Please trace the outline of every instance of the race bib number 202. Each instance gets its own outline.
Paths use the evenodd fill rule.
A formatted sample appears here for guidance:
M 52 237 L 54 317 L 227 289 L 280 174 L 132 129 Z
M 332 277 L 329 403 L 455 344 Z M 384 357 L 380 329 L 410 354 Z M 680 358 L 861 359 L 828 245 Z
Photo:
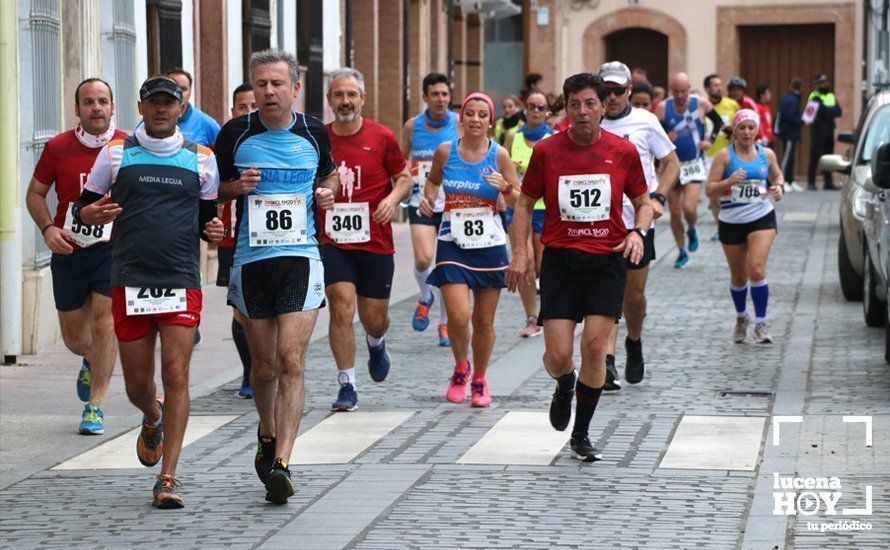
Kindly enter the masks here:
M 611 201 L 611 183 L 609 174 L 587 174 L 583 175 L 560 176 L 558 182 L 558 200 L 560 216 L 563 221 L 574 222 L 595 222 L 608 220 L 610 215 Z
M 146 315 L 186 311 L 187 307 L 187 298 L 186 289 L 169 289 L 145 287 L 125 287 L 126 315 Z
M 279 194 L 277 195 L 248 195 L 245 199 L 248 203 L 249 245 L 253 247 L 298 245 L 307 243 L 307 204 L 305 196 L 300 194 Z

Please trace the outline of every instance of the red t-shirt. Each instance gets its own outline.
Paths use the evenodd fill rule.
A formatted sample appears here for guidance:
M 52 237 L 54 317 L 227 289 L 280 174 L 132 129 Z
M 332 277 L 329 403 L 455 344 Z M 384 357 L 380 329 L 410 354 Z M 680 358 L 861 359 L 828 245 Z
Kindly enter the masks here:
M 632 198 L 645 194 L 648 189 L 641 162 L 635 146 L 629 141 L 603 130 L 600 139 L 590 146 L 580 146 L 570 139 L 568 132 L 561 132 L 537 143 L 533 150 L 529 165 L 522 182 L 522 193 L 535 200 L 543 197 L 546 208 L 541 242 L 546 246 L 556 248 L 572 248 L 595 254 L 611 254 L 613 248 L 623 241 L 627 233 L 622 217 L 622 206 L 623 194 Z M 562 217 L 559 196 L 560 176 L 594 176 L 590 180 L 602 181 L 604 175 L 608 175 L 610 192 L 608 219 L 593 222 L 565 221 Z M 569 201 L 569 195 L 566 190 L 563 201 Z
M 54 187 L 58 200 L 58 204 L 54 218 L 54 224 L 58 227 L 63 228 L 69 205 L 77 200 L 95 161 L 102 148 L 90 148 L 79 142 L 73 129 L 58 135 L 48 141 L 45 145 L 33 175 L 34 179 L 45 185 Z M 124 131 L 116 130 L 112 139 L 124 139 L 128 136 Z
M 227 236 L 218 243 L 218 247 L 225 247 L 223 248 L 233 247 L 235 243 L 233 227 L 233 218 L 232 201 L 226 201 L 223 206 L 223 210 L 221 220 L 227 231 Z
M 332 154 L 340 174 L 341 187 L 336 203 L 368 203 L 368 215 L 370 230 L 370 240 L 365 242 L 335 243 L 327 234 L 327 213 L 319 210 L 319 219 L 323 243 L 330 243 L 345 250 L 361 250 L 381 254 L 394 254 L 394 248 L 391 224 L 379 224 L 370 219 L 381 201 L 388 196 L 392 189 L 392 178 L 406 168 L 406 161 L 402 154 L 396 138 L 388 128 L 365 117 L 359 131 L 351 136 L 337 136 L 332 129 L 332 124 L 327 124 Z

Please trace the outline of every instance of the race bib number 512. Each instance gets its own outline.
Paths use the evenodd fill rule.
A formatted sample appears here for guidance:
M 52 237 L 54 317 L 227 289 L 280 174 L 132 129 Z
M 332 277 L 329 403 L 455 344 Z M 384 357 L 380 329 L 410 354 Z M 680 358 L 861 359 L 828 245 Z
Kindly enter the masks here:
M 245 199 L 248 203 L 249 245 L 253 247 L 298 245 L 307 243 L 307 204 L 305 196 L 300 194 L 279 194 L 277 195 L 248 195 Z
M 590 174 L 584 175 L 560 176 L 558 182 L 558 201 L 561 220 L 571 222 L 595 222 L 608 220 L 610 215 L 611 201 L 611 183 L 609 174 Z

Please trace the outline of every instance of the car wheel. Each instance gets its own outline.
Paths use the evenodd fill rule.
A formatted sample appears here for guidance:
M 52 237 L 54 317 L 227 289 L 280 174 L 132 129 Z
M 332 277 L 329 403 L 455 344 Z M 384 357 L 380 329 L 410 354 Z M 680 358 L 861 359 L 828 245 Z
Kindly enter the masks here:
M 849 301 L 858 301 L 863 299 L 863 277 L 858 274 L 852 265 L 847 248 L 845 238 L 843 232 L 840 233 L 838 245 L 838 260 L 839 280 L 843 295 Z
M 886 306 L 879 300 L 876 291 L 877 277 L 866 245 L 865 254 L 863 284 L 863 311 L 866 324 L 871 327 L 877 327 L 884 326 L 886 320 L 887 314 Z

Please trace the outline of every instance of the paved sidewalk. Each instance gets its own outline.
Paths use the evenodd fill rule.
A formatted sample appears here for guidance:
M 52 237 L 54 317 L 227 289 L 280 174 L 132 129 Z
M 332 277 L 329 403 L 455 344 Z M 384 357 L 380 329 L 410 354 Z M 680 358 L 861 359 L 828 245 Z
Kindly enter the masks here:
M 72 436 L 71 399 L 74 369 L 62 367 L 62 352 L 43 354 L 11 375 L 1 368 L 0 499 L 0 547 L 128 547 L 399 548 L 485 547 L 508 548 L 886 548 L 890 539 L 890 437 L 890 372 L 883 360 L 883 331 L 864 327 L 860 304 L 844 302 L 836 280 L 837 194 L 822 193 L 791 194 L 779 207 L 779 234 L 767 269 L 771 291 L 770 326 L 776 343 L 770 346 L 735 345 L 729 339 L 734 317 L 728 293 L 728 275 L 719 244 L 706 240 L 714 228 L 703 208 L 702 246 L 685 269 L 675 271 L 667 221 L 660 222 L 657 243 L 661 258 L 653 265 L 649 286 L 649 312 L 644 339 L 648 375 L 642 384 L 603 396 L 590 433 L 604 453 L 603 462 L 582 465 L 569 457 L 558 434 L 545 425 L 552 383 L 540 367 L 543 339 L 519 340 L 523 317 L 517 296 L 503 294 L 496 322 L 498 336 L 489 377 L 494 405 L 485 411 L 447 404 L 443 398 L 451 363 L 450 350 L 437 348 L 432 330 L 420 334 L 410 330 L 411 298 L 394 303 L 388 343 L 395 364 L 387 382 L 374 385 L 363 366 L 368 352 L 360 345 L 357 356 L 359 413 L 331 415 L 328 408 L 336 393 L 335 370 L 325 337 L 312 344 L 308 358 L 306 413 L 292 462 L 297 494 L 286 507 L 269 506 L 252 467 L 257 417 L 252 402 L 234 399 L 237 370 L 214 366 L 234 363 L 234 346 L 222 340 L 229 318 L 208 299 L 206 322 L 219 323 L 196 353 L 196 386 L 191 425 L 216 425 L 184 449 L 181 470 L 187 509 L 165 513 L 149 507 L 153 469 L 105 467 L 117 453 L 109 440 L 139 423 L 119 394 L 113 404 L 115 433 L 98 438 Z M 836 515 L 786 516 L 773 515 L 775 473 L 782 477 L 837 477 L 842 487 Z M 684 455 L 685 426 L 698 419 L 715 425 L 714 441 L 696 441 Z M 101 444 L 101 459 L 91 469 L 49 469 Z M 409 264 L 401 261 L 396 284 L 407 296 L 415 287 Z M 827 526 L 855 520 L 871 525 L 868 531 L 819 532 Z M 864 445 L 865 424 L 842 421 L 844 415 L 871 416 L 873 446 Z M 774 415 L 801 416 L 802 423 L 782 423 L 779 445 L 773 445 Z M 841 510 L 864 507 L 870 484 L 872 515 L 842 515 Z M 33 424 L 27 418 L 47 408 L 66 412 Z M 39 394 L 42 375 L 48 369 L 54 376 L 44 397 Z M 729 416 L 754 429 L 729 430 Z M 28 451 L 30 437 L 36 438 L 39 454 Z

